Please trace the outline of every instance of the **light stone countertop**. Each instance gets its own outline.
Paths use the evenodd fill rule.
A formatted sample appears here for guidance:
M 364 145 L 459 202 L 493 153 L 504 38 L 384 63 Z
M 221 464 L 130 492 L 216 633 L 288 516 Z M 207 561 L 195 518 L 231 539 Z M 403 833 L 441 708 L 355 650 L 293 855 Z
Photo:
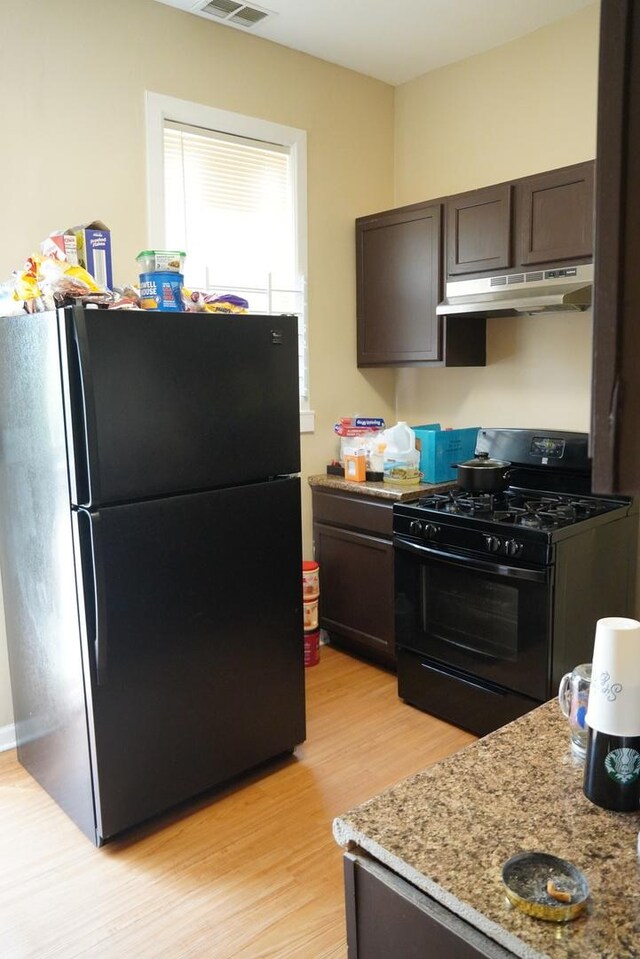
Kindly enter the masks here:
M 555 699 L 334 820 L 334 838 L 342 846 L 357 845 L 461 917 L 523 959 L 629 959 L 640 956 L 640 861 L 637 850 L 640 812 L 618 813 L 599 808 L 586 799 L 582 790 L 583 766 L 571 754 L 567 724 Z M 569 923 L 552 923 L 530 917 L 506 902 L 501 879 L 501 867 L 509 857 L 526 850 L 543 851 L 571 861 L 587 875 L 591 893 L 587 911 Z
M 382 481 L 378 482 L 354 482 L 333 474 L 320 474 L 308 476 L 308 484 L 315 489 L 331 489 L 350 493 L 362 496 L 371 496 L 396 502 L 408 502 L 429 494 L 447 491 L 455 486 L 455 482 L 449 482 L 437 484 L 418 484 L 411 486 L 400 485 Z

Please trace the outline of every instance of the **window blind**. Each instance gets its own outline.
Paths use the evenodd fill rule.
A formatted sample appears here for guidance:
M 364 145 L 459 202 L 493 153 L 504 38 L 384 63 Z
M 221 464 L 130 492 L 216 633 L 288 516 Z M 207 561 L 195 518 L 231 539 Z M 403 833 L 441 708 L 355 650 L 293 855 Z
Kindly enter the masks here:
M 222 293 L 236 293 L 248 300 L 251 312 L 290 312 L 299 314 L 300 392 L 303 399 L 308 396 L 304 310 L 304 282 L 296 273 L 296 241 L 293 172 L 289 147 L 164 120 L 165 235 L 168 248 L 186 251 L 185 282 L 186 287 Z

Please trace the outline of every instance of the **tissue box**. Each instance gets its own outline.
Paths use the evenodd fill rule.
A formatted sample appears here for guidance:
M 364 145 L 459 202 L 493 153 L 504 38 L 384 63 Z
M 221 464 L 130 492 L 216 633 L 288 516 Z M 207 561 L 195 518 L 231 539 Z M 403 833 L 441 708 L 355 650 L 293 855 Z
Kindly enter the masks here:
M 457 477 L 457 471 L 451 468 L 451 464 L 462 462 L 474 457 L 479 427 L 445 430 L 441 430 L 439 424 L 431 424 L 412 427 L 420 444 L 420 470 L 423 475 L 422 482 L 437 483 L 455 481 Z

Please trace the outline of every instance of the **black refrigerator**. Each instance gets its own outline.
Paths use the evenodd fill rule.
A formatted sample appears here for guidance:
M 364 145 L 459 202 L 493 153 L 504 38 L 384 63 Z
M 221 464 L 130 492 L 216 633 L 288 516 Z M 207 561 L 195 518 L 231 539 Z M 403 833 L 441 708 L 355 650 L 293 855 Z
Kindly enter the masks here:
M 72 307 L 46 313 L 0 318 L 0 555 L 18 759 L 97 846 L 131 826 L 292 749 L 305 738 L 301 557 L 298 342 L 296 317 L 124 311 Z

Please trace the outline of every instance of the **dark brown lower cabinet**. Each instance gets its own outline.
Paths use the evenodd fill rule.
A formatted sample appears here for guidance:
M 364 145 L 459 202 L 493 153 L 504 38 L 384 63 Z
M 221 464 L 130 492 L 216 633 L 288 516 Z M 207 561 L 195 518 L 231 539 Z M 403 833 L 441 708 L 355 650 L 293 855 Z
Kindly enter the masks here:
M 362 853 L 353 851 L 344 855 L 344 869 L 348 959 L 452 959 L 512 959 L 513 953 L 492 940 L 383 865 Z
M 328 633 L 332 643 L 395 669 L 394 614 L 394 559 L 392 541 L 392 502 L 363 496 L 313 489 L 313 506 L 314 556 L 320 567 L 319 623 Z

